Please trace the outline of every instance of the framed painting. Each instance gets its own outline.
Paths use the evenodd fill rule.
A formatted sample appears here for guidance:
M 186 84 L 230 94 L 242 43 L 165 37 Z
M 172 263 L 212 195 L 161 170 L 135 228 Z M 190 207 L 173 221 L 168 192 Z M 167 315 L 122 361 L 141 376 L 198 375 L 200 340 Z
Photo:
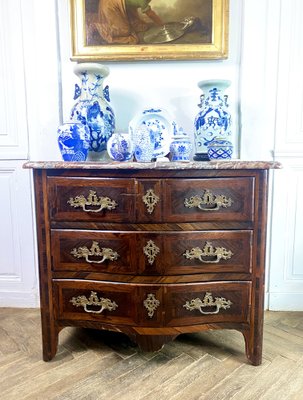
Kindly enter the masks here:
M 70 0 L 71 33 L 72 41 L 72 60 L 79 61 L 123 61 L 150 60 L 176 60 L 223 59 L 228 57 L 229 0 L 74 0 Z

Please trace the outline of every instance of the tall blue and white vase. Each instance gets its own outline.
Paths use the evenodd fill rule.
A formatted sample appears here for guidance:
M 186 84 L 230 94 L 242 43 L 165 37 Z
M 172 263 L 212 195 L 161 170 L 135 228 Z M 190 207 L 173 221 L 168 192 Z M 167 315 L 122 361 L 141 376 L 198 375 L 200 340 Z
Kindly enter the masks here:
M 200 102 L 199 106 L 200 110 L 194 121 L 195 143 L 196 152 L 193 160 L 200 161 L 208 160 L 208 147 L 213 140 L 221 139 L 230 140 L 231 134 L 231 115 L 229 111 L 228 96 L 223 92 L 230 86 L 231 82 L 227 80 L 207 80 L 198 82 L 198 86 L 203 92 L 200 97 Z
M 90 131 L 90 143 L 88 160 L 100 160 L 107 159 L 107 143 L 115 129 L 115 115 L 110 103 L 108 87 L 103 88 L 103 81 L 109 74 L 109 68 L 103 65 L 96 63 L 79 63 L 74 68 L 74 72 L 79 78 L 81 82 L 81 86 L 76 84 L 74 100 L 78 100 L 72 108 L 70 117 L 72 121 L 76 121 L 88 126 Z

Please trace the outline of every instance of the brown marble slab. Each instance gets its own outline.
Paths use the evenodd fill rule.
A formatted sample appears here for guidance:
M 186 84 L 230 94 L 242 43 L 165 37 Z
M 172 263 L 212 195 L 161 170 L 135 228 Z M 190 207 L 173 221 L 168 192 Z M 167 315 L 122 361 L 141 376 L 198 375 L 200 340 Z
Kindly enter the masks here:
M 152 162 L 148 163 L 132 162 L 76 162 L 54 161 L 29 161 L 24 164 L 22 168 L 43 169 L 90 169 L 111 170 L 115 169 L 132 170 L 156 169 L 163 170 L 195 170 L 222 169 L 226 170 L 249 169 L 278 169 L 282 168 L 281 163 L 272 161 L 255 161 L 229 160 L 227 161 L 217 161 L 199 162 L 195 161 L 187 162 Z

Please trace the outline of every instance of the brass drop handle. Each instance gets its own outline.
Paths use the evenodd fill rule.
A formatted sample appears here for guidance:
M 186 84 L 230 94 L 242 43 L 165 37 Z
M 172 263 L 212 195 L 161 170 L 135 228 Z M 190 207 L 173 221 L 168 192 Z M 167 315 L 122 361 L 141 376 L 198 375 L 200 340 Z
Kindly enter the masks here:
M 197 259 L 203 263 L 207 263 L 211 264 L 215 263 L 219 263 L 221 259 L 225 260 L 230 259 L 233 255 L 233 253 L 229 250 L 228 250 L 223 247 L 213 247 L 212 243 L 210 242 L 206 242 L 206 243 L 202 249 L 198 247 L 193 248 L 190 250 L 186 250 L 183 254 L 186 258 L 191 260 L 196 259 Z M 211 258 L 206 259 L 202 257 L 209 257 Z
M 83 307 L 85 312 L 89 313 L 100 314 L 105 310 L 112 311 L 113 311 L 119 306 L 114 302 L 107 298 L 100 297 L 100 300 L 98 297 L 97 293 L 93 291 L 92 290 L 88 299 L 85 295 L 81 295 L 77 297 L 73 297 L 70 301 L 74 306 L 78 307 L 82 306 Z M 89 306 L 100 306 L 102 307 L 98 310 L 91 310 L 87 308 Z
M 83 194 L 79 195 L 74 198 L 71 197 L 67 202 L 70 206 L 76 208 L 80 207 L 86 212 L 92 212 L 96 213 L 106 209 L 111 210 L 115 209 L 118 205 L 118 203 L 108 197 L 102 197 L 97 195 L 96 191 L 90 190 L 87 199 Z M 97 208 L 87 208 L 89 207 L 99 207 Z
M 190 199 L 185 198 L 184 203 L 185 208 L 197 208 L 203 211 L 216 211 L 223 207 L 224 208 L 230 207 L 234 200 L 223 195 L 215 195 L 209 190 L 205 190 L 202 196 L 195 195 L 189 198 Z
M 190 311 L 197 310 L 199 310 L 201 314 L 209 315 L 210 314 L 218 314 L 222 308 L 223 310 L 228 309 L 229 309 L 233 303 L 229 300 L 224 299 L 226 298 L 220 297 L 216 297 L 214 300 L 212 293 L 207 291 L 202 301 L 199 297 L 191 300 L 192 301 L 186 301 L 186 303 L 182 306 L 185 308 Z M 216 307 L 216 311 L 204 311 L 203 309 L 209 307 Z
M 85 258 L 86 263 L 95 263 L 99 264 L 103 263 L 107 260 L 112 261 L 116 260 L 119 256 L 119 254 L 111 249 L 109 248 L 103 248 L 101 249 L 98 242 L 94 241 L 93 241 L 92 245 L 89 250 L 89 248 L 85 246 L 77 248 L 74 248 L 70 253 L 76 258 Z M 89 256 L 99 257 L 103 257 L 99 260 L 95 260 L 89 259 Z

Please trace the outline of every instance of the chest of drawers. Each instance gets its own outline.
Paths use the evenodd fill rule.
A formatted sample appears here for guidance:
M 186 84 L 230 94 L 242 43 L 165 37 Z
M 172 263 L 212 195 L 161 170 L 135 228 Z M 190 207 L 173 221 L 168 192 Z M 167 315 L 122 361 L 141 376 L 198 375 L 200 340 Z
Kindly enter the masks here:
M 246 354 L 252 364 L 260 365 L 262 355 L 264 276 L 268 168 L 278 167 L 273 162 L 224 162 L 179 164 L 175 163 L 126 164 L 30 162 L 25 167 L 34 169 L 34 178 L 39 260 L 41 312 L 43 341 L 43 357 L 46 362 L 56 355 L 59 331 L 66 326 L 76 326 L 124 332 L 144 350 L 155 351 L 180 334 L 210 329 L 237 329 L 244 335 Z

